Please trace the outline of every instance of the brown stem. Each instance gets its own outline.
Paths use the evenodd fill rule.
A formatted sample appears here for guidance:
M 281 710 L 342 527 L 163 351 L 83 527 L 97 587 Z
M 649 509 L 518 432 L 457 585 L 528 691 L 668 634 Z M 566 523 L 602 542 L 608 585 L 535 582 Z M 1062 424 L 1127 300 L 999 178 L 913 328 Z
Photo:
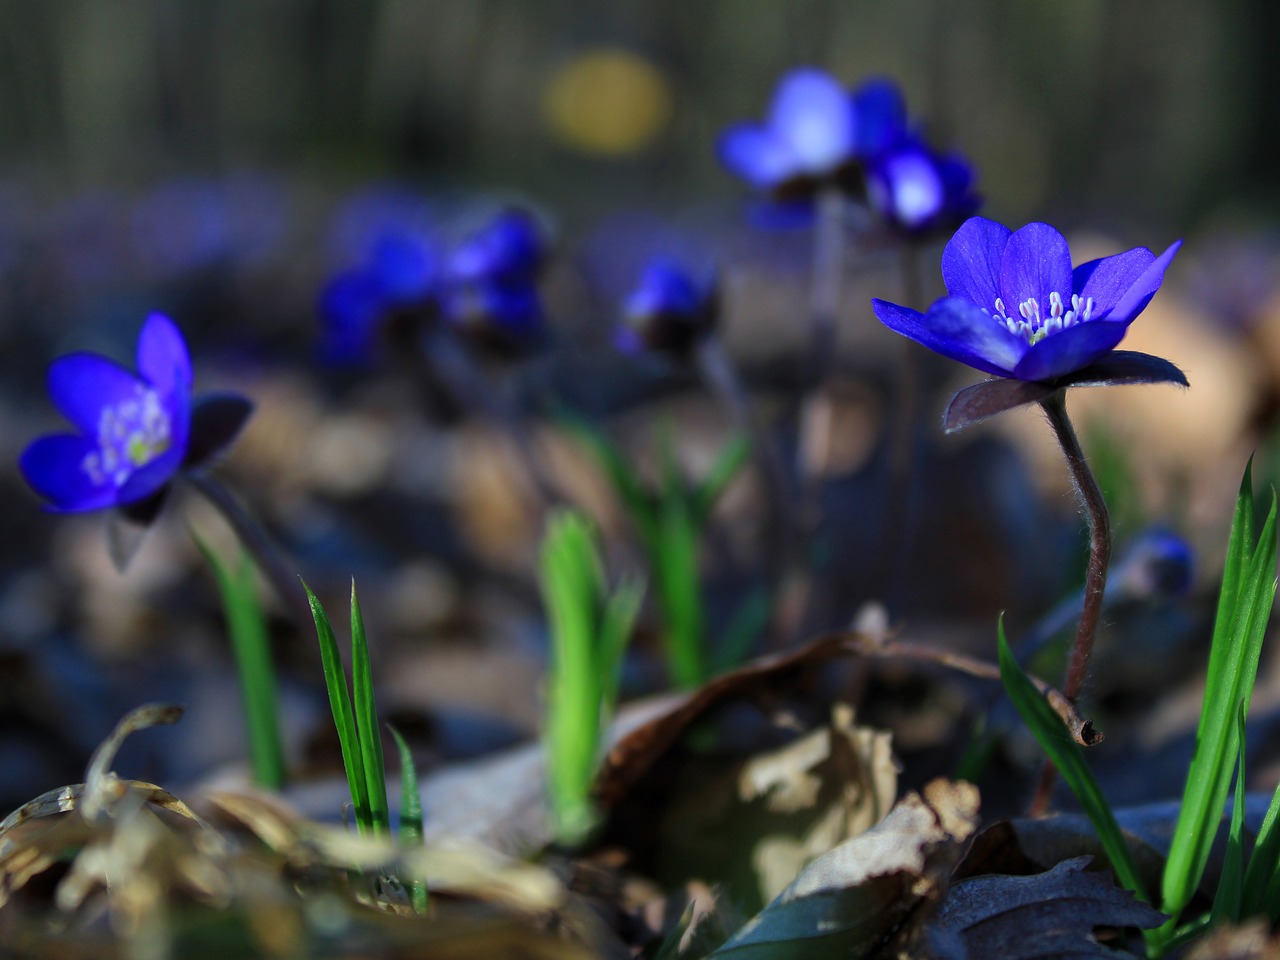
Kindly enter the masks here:
M 1063 450 L 1077 495 L 1084 506 L 1090 534 L 1090 550 L 1083 594 L 1083 606 L 1063 685 L 1063 694 L 1073 702 L 1079 698 L 1088 672 L 1094 642 L 1102 610 L 1112 546 L 1109 515 L 1101 490 L 1087 462 L 1065 407 L 1065 391 L 1060 391 L 1040 402 Z M 1028 813 L 1034 817 L 1043 814 L 1047 808 L 1056 778 L 1056 769 L 1047 761 Z
M 999 667 L 995 664 L 952 651 L 923 644 L 893 641 L 877 642 L 872 638 L 862 634 L 849 634 L 849 644 L 857 652 L 868 656 L 883 657 L 904 657 L 936 663 L 981 678 L 999 681 L 1001 677 Z M 1103 739 L 1102 733 L 1094 728 L 1091 720 L 1083 718 L 1069 699 L 1061 692 L 1037 677 L 1030 676 L 1031 681 L 1051 705 L 1075 740 L 1080 746 L 1094 746 Z
M 269 538 L 261 526 L 256 522 L 223 484 L 205 470 L 189 470 L 184 476 L 221 515 L 253 558 L 259 569 L 267 578 L 300 627 L 304 627 L 312 622 L 310 609 L 297 575 L 286 566 L 279 550 Z

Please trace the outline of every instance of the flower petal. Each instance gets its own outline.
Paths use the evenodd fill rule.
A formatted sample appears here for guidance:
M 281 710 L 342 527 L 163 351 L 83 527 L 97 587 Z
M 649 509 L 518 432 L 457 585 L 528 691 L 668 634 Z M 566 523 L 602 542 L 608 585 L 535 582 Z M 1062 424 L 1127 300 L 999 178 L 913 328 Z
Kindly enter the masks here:
M 965 299 L 991 310 L 1000 294 L 1000 272 L 1003 253 L 1012 232 L 1001 224 L 983 217 L 971 217 L 958 229 L 944 250 L 941 263 L 944 282 L 951 297 Z
M 896 83 L 886 78 L 876 78 L 860 85 L 852 94 L 856 151 L 860 157 L 873 157 L 890 147 L 906 130 L 906 108 L 903 96 Z
M 1085 367 L 1111 350 L 1123 339 L 1128 327 L 1127 323 L 1110 320 L 1095 320 L 1080 323 L 1046 337 L 1030 348 L 1013 370 L 1012 375 L 1018 379 L 1039 381 L 1052 380 Z
M 854 108 L 841 84 L 824 71 L 812 68 L 801 68 L 788 73 L 779 84 L 770 108 L 769 126 L 774 135 L 783 143 L 807 173 L 820 174 L 830 171 L 850 159 L 854 148 Z
M 171 319 L 161 313 L 153 313 L 148 318 L 139 336 L 137 351 L 137 364 L 139 373 L 154 386 L 164 399 L 179 391 L 190 392 L 193 377 L 189 353 L 183 336 Z
M 717 143 L 717 156 L 725 167 L 758 189 L 769 189 L 792 177 L 797 171 L 797 162 L 790 150 L 769 131 L 755 123 L 741 123 L 729 128 L 722 134 Z
M 1162 284 L 1165 271 L 1182 245 L 1180 240 L 1174 243 L 1149 265 L 1122 296 L 1107 316 L 1108 321 L 1128 324 L 1140 314 Z
M 909 229 L 916 229 L 934 219 L 942 210 L 946 201 L 945 184 L 931 155 L 920 147 L 913 145 L 906 148 L 889 152 L 873 165 L 868 176 L 868 186 L 871 199 L 878 212 L 886 219 Z
M 936 352 L 996 376 L 1009 376 L 1028 349 L 1026 341 L 1010 332 L 1003 324 L 966 299 L 945 298 L 934 303 L 924 315 L 904 307 L 877 299 L 871 300 L 878 319 L 894 331 L 918 342 Z
M 85 457 L 97 450 L 96 444 L 82 436 L 67 434 L 42 436 L 30 444 L 21 455 L 19 466 L 28 484 L 38 493 L 49 501 L 49 510 L 70 512 L 90 511 L 110 506 L 115 502 L 116 492 L 114 485 L 109 482 L 95 484 L 81 466 Z
M 1072 271 L 1070 253 L 1066 240 L 1056 229 L 1046 223 L 1034 222 L 1022 227 L 1010 236 L 1002 254 L 999 285 L 1006 309 L 1010 316 L 1015 316 L 1020 304 L 1031 298 L 1037 299 L 1042 317 L 1048 317 L 1050 309 L 1048 298 L 1050 293 L 1056 292 L 1068 300 L 1072 287 Z
M 165 486 L 174 476 L 181 464 L 185 453 L 185 448 L 173 447 L 133 472 L 121 486 L 117 492 L 115 502 L 120 505 L 132 503 L 145 499 Z
M 1176 365 L 1165 359 L 1134 351 L 1111 350 L 1093 363 L 1058 380 L 1059 386 L 1099 386 L 1170 383 L 1184 387 L 1189 386 L 1186 376 Z
M 1094 318 L 1104 317 L 1111 311 L 1126 291 L 1132 286 L 1156 258 L 1148 248 L 1138 247 L 1119 254 L 1090 261 L 1075 268 L 1072 279 L 1073 292 L 1084 298 L 1091 298 L 1095 301 L 1091 312 Z
M 145 386 L 139 378 L 121 365 L 100 355 L 84 352 L 77 352 L 60 357 L 50 364 L 47 376 L 49 394 L 55 406 L 79 430 L 89 436 L 96 436 L 102 409 L 136 397 L 138 390 Z

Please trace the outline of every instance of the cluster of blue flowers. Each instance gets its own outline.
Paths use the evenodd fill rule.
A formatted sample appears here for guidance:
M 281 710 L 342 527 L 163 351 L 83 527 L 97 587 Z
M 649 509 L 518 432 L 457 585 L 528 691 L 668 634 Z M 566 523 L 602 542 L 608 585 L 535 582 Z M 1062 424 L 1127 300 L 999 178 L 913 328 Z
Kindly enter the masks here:
M 549 252 L 549 239 L 539 222 L 528 212 L 512 206 L 503 209 L 450 249 L 418 209 L 389 197 L 357 212 L 366 218 L 359 225 L 355 264 L 334 276 L 321 293 L 319 309 L 323 323 L 322 354 L 330 362 L 359 364 L 370 359 L 378 333 L 388 319 L 397 314 L 411 314 L 425 320 L 440 318 L 461 330 L 484 337 L 523 343 L 537 338 L 544 315 L 536 280 Z
M 1050 384 L 1074 381 L 1114 349 L 1158 289 L 1179 243 L 1157 256 L 1143 247 L 1073 267 L 1065 239 L 1050 225 L 1034 222 L 1014 231 L 979 216 L 962 223 L 942 254 L 942 272 L 949 294 L 923 311 L 881 300 L 872 301 L 878 319 L 898 333 L 993 376 Z M 977 208 L 971 167 L 961 156 L 936 152 L 910 123 L 900 90 L 886 80 L 872 80 L 851 91 L 823 71 L 805 68 L 788 73 L 778 85 L 766 120 L 733 125 L 719 139 L 718 155 L 729 169 L 771 197 L 813 196 L 823 189 L 860 192 L 885 222 L 912 233 L 962 219 Z M 540 333 L 545 318 L 536 283 L 550 246 L 540 221 L 524 210 L 507 206 L 455 245 L 446 244 L 428 218 L 394 198 L 380 198 L 356 215 L 355 263 L 331 279 L 320 299 L 326 355 L 346 361 L 366 359 L 382 323 L 398 312 L 445 322 L 458 330 L 528 342 Z M 217 442 L 193 442 L 190 362 L 182 338 L 171 321 L 158 314 L 147 321 L 139 342 L 136 374 L 102 357 L 76 353 L 52 364 L 48 388 L 55 404 L 80 432 L 40 438 L 23 454 L 21 467 L 29 482 L 57 510 L 90 510 L 142 501 L 163 489 L 196 448 L 204 455 L 232 437 L 243 418 L 231 417 L 234 428 L 210 427 Z M 622 306 L 623 325 L 616 339 L 622 348 L 685 355 L 716 327 L 717 297 L 714 276 L 699 276 L 672 259 L 650 262 Z

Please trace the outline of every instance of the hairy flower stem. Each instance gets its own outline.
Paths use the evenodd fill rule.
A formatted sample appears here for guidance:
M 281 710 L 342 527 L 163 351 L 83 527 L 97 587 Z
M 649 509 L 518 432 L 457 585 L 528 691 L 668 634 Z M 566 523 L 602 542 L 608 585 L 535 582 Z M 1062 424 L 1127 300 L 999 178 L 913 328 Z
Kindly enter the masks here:
M 783 643 L 794 640 L 802 630 L 811 599 L 812 585 L 808 557 L 813 539 L 821 523 L 821 495 L 828 451 L 826 437 L 830 424 L 830 400 L 825 391 L 836 349 L 838 316 L 845 255 L 845 197 L 836 185 L 828 185 L 818 194 L 809 303 L 810 327 L 810 351 L 800 406 L 796 467 L 800 488 L 793 532 L 794 545 L 787 551 L 789 573 L 785 575 L 774 626 Z
M 232 529 L 243 546 L 249 552 L 258 568 L 266 577 L 299 626 L 304 627 L 312 622 L 310 607 L 297 575 L 286 565 L 280 552 L 261 527 L 221 482 L 204 470 L 199 469 L 186 472 L 185 478 L 220 514 Z
M 769 514 L 766 541 L 770 545 L 766 561 L 769 578 L 776 587 L 781 585 L 781 579 L 788 567 L 791 550 L 793 523 L 785 469 L 777 447 L 753 411 L 749 396 L 720 339 L 712 333 L 700 342 L 697 349 L 697 361 L 699 372 L 706 386 L 726 408 L 736 427 L 750 438 L 754 457 L 764 485 Z
M 1100 488 L 1088 465 L 1076 434 L 1066 412 L 1064 391 L 1060 391 L 1040 402 L 1063 450 L 1076 491 L 1085 509 L 1090 536 L 1090 550 L 1083 594 L 1083 606 L 1062 689 L 1063 694 L 1074 703 L 1079 697 L 1088 671 L 1094 641 L 1103 605 L 1112 545 L 1109 514 Z M 1047 763 L 1031 808 L 1032 815 L 1040 815 L 1047 807 L 1057 771 Z
M 878 593 L 892 613 L 896 613 L 906 573 L 910 545 L 913 539 L 911 526 L 912 464 L 920 374 L 916 343 L 904 339 L 899 353 L 886 466 L 885 506 L 882 530 L 883 563 L 879 569 L 883 579 Z M 914 239 L 907 239 L 902 248 L 904 304 L 917 309 L 924 307 L 920 266 L 919 246 Z
M 538 457 L 530 432 L 521 425 L 519 415 L 510 402 L 504 402 L 486 383 L 486 379 L 456 333 L 440 324 L 433 324 L 423 338 L 423 357 L 431 373 L 442 383 L 460 409 L 482 416 L 500 429 L 511 442 L 540 498 L 546 505 L 559 505 L 564 500 Z

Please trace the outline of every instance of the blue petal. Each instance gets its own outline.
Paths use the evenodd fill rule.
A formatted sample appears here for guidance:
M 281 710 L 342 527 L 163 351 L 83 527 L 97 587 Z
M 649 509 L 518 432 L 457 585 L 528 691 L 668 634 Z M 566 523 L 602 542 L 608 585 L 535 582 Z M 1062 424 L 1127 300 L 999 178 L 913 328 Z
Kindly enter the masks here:
M 155 387 L 163 398 L 180 391 L 190 393 L 192 381 L 192 371 L 188 349 L 180 331 L 170 318 L 160 313 L 153 313 L 147 320 L 140 334 L 137 349 L 138 372 Z
M 139 378 L 121 365 L 97 354 L 79 352 L 63 356 L 51 363 L 47 373 L 48 388 L 52 402 L 69 421 L 86 435 L 96 436 L 102 410 L 135 397 L 139 389 L 145 386 Z
M 906 106 L 901 91 L 893 81 L 886 78 L 878 78 L 863 83 L 852 95 L 856 149 L 859 156 L 871 158 L 888 149 L 906 130 Z
M 1163 282 L 1164 272 L 1175 256 L 1181 245 L 1180 239 L 1174 243 L 1149 265 L 1124 293 L 1107 316 L 1109 321 L 1128 324 L 1144 309 Z
M 628 317 L 641 318 L 657 315 L 690 316 L 697 314 L 703 308 L 706 298 L 705 291 L 681 265 L 665 257 L 652 261 L 646 266 L 636 287 L 629 295 L 624 304 L 623 311 Z
M 1056 292 L 1068 300 L 1072 287 L 1072 269 L 1069 249 L 1066 241 L 1056 229 L 1046 223 L 1034 222 L 1022 227 L 1010 236 L 1002 256 L 1000 270 L 1000 288 L 1006 310 L 1010 316 L 1015 316 L 1020 304 L 1031 298 L 1037 299 L 1042 317 L 1048 317 L 1050 310 L 1048 299 L 1050 293 Z
M 1004 251 L 1012 232 L 997 222 L 981 217 L 971 217 L 958 229 L 944 250 L 941 263 L 944 281 L 950 296 L 967 300 L 991 310 L 1000 294 L 1000 267 Z
M 115 502 L 116 492 L 113 483 L 95 484 L 81 467 L 84 458 L 97 450 L 96 444 L 82 436 L 66 434 L 43 436 L 30 444 L 21 455 L 19 466 L 28 484 L 38 493 L 50 502 L 49 508 L 57 511 L 74 512 L 89 511 L 109 507 Z
M 385 234 L 378 238 L 370 252 L 369 269 L 388 299 L 396 303 L 410 303 L 428 297 L 437 276 L 437 258 L 429 245 L 423 238 L 402 232 Z
M 887 219 L 910 230 L 917 229 L 931 221 L 942 212 L 946 200 L 945 185 L 931 155 L 921 147 L 913 145 L 903 149 L 890 152 L 874 165 L 869 180 L 871 198 L 879 213 Z
M 449 269 L 453 278 L 471 282 L 493 281 L 507 283 L 530 280 L 543 260 L 546 244 L 541 228 L 535 219 L 526 211 L 516 208 L 508 208 L 496 215 L 481 229 L 464 240 L 450 258 Z
M 822 174 L 830 171 L 851 159 L 854 148 L 854 119 L 853 108 L 843 87 L 829 74 L 813 68 L 802 68 L 789 72 L 780 82 L 771 105 L 769 127 L 807 174 Z
M 916 311 L 878 299 L 871 300 L 878 319 L 891 329 L 941 354 L 996 376 L 1009 376 L 1028 349 L 1026 341 L 1008 330 L 1003 324 L 967 300 L 946 298 L 935 302 L 924 316 Z
M 185 444 L 181 447 L 175 446 L 133 472 L 120 487 L 116 494 L 115 501 L 119 506 L 144 499 L 157 491 L 171 480 L 180 466 L 185 455 Z
M 769 131 L 755 123 L 740 123 L 726 130 L 717 141 L 717 155 L 723 165 L 757 189 L 767 190 L 794 176 L 797 171 L 797 161 L 790 151 Z
M 1112 350 L 1124 337 L 1129 324 L 1110 320 L 1095 320 L 1080 323 L 1045 337 L 1029 349 L 1026 354 L 1013 370 L 1013 376 L 1019 379 L 1036 381 L 1051 380 L 1082 368 Z

